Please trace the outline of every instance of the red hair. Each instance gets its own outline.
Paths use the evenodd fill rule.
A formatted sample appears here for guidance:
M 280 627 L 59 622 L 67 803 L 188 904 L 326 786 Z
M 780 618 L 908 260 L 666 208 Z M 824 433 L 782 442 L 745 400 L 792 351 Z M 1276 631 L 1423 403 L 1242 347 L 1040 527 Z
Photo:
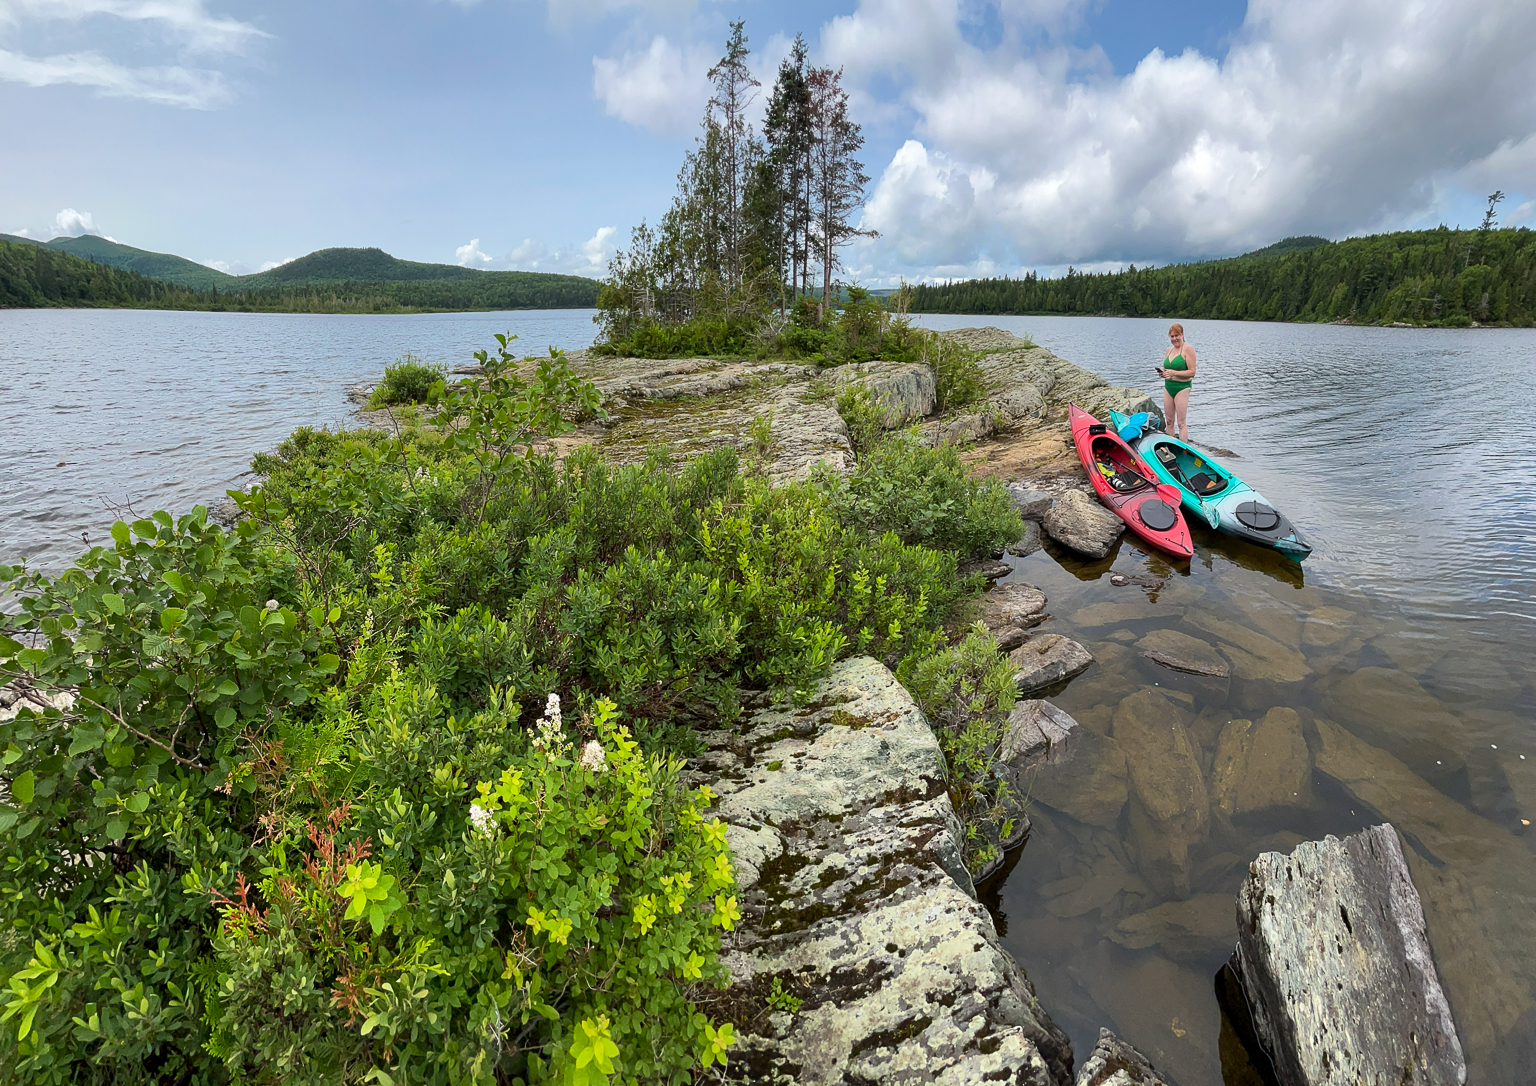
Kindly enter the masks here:
M 1184 333 L 1183 324 L 1175 322 L 1169 326 L 1169 334 L 1177 333 L 1182 336 Z

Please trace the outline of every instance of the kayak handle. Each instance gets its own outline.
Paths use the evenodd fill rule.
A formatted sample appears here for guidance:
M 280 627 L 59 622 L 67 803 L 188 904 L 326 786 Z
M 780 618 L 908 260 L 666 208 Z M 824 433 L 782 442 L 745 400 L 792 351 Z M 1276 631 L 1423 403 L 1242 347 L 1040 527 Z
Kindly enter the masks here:
M 1107 433 L 1107 428 L 1106 424 L 1100 423 L 1093 423 L 1088 428 L 1089 435 L 1101 435 Z

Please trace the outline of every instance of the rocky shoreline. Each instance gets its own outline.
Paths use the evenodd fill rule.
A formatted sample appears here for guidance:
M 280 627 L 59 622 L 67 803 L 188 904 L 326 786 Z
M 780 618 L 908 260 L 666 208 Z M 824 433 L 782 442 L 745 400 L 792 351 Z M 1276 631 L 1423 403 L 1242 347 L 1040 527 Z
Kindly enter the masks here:
M 1074 1053 L 975 895 L 978 873 L 965 870 L 960 824 L 949 802 L 939 744 L 917 705 L 876 660 L 844 660 L 801 711 L 758 710 L 737 733 L 713 735 L 690 771 L 718 793 L 747 907 L 727 960 L 734 978 L 715 1010 L 736 1022 L 742 1042 L 731 1080 L 826 1083 L 1003 1081 L 1042 1086 L 1168 1083 L 1150 1061 L 1105 1029 L 1074 1075 Z M 1335 1082 L 1327 1068 L 1346 1066 L 1364 1082 L 1395 1059 L 1413 1082 L 1464 1082 L 1460 1043 L 1418 922 L 1361 943 L 1418 969 L 1411 996 L 1373 1020 L 1377 1045 L 1353 1044 L 1353 1063 L 1296 1037 L 1345 1025 L 1372 996 L 1368 971 L 1306 949 L 1319 901 L 1341 884 L 1404 903 L 1417 878 L 1464 879 L 1455 860 L 1445 872 L 1414 862 L 1361 867 L 1358 856 L 1392 852 L 1379 826 L 1368 848 L 1352 839 L 1253 856 L 1250 881 L 1296 864 L 1309 847 L 1336 858 L 1337 872 L 1265 919 L 1268 953 L 1237 941 L 1240 899 L 1194 892 L 1192 854 L 1223 820 L 1307 800 L 1314 767 L 1422 841 L 1442 808 L 1403 779 L 1399 795 L 1378 794 L 1382 753 L 1337 727 L 1282 706 L 1307 669 L 1299 652 L 1215 614 L 1194 613 L 1192 633 L 1163 628 L 1089 647 L 1060 633 L 1039 631 L 1049 601 L 1036 587 L 1007 580 L 982 597 L 980 614 L 1014 665 L 1021 696 L 1058 690 L 1106 654 L 1135 654 L 1155 667 L 1254 707 L 1256 720 L 1193 721 L 1175 687 L 1105 693 L 1113 718 L 1080 723 L 1047 700 L 1023 701 L 1010 724 L 1003 763 L 1028 796 L 1102 842 L 1094 867 L 1053 885 L 1065 917 L 1121 899 L 1168 898 L 1168 903 L 1125 916 L 1110 938 L 1124 947 L 1235 947 L 1232 985 L 1255 1010 L 1241 1025 L 1254 1058 L 1285 1084 Z M 934 444 L 955 444 L 975 474 L 1007 482 L 1028 529 L 1008 551 L 1021 558 L 1050 540 L 1090 561 L 1110 553 L 1123 525 L 1092 497 L 1069 440 L 1067 402 L 1094 412 L 1153 410 L 1154 401 L 992 327 L 944 333 L 976 352 L 991 389 L 979 403 L 937 415 L 932 374 L 922 366 L 876 362 L 827 370 L 781 362 L 619 359 L 575 351 L 570 365 L 602 391 L 608 416 L 556 441 L 554 453 L 589 443 L 617 462 L 637 462 L 661 445 L 683 458 L 731 444 L 777 484 L 853 467 L 855 450 L 832 401 L 839 386 L 858 382 L 884 411 L 886 428 L 909 427 Z M 1341 996 L 1309 1020 L 1300 993 L 1333 969 Z M 1121 624 L 1123 604 L 1092 603 L 1077 626 Z M 1399 1027 L 1420 1039 L 1411 1053 L 1387 1042 Z M 1002 579 L 1013 566 L 997 561 L 979 572 Z M 1029 821 L 1023 818 L 1008 847 L 1023 845 Z

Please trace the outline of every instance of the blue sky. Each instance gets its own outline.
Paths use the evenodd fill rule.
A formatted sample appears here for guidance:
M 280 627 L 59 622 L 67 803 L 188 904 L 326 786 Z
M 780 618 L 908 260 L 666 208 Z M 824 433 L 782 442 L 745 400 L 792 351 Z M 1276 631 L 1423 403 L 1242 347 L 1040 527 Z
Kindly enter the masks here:
M 842 67 L 867 138 L 865 164 L 873 179 L 864 221 L 882 234 L 848 252 L 849 275 L 864 282 L 1169 261 L 1237 253 L 1297 232 L 1337 236 L 1392 228 L 1477 222 L 1487 191 L 1506 190 L 1505 222 L 1536 219 L 1536 83 L 1531 77 L 1536 5 L 1527 0 L 1402 3 L 1398 0 L 1197 0 L 1165 4 L 1111 0 L 843 0 L 837 3 L 683 0 L 331 0 L 303 3 L 239 0 L 0 0 L 0 230 L 42 238 L 87 230 L 243 273 L 331 245 L 377 245 L 409 259 L 597 274 L 634 224 L 663 213 L 707 95 L 703 74 L 719 53 L 730 19 L 742 18 L 765 78 L 796 32 L 805 33 L 815 61 Z

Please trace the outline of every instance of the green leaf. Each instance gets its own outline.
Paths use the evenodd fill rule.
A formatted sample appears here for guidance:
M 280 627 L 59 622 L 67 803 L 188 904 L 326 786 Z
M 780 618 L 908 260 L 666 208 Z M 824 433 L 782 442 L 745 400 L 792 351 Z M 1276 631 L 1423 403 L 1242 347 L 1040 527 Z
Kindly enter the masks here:
M 117 521 L 112 526 L 110 532 L 113 539 L 119 548 L 127 548 L 131 543 L 130 531 L 128 525 L 122 521 Z
M 39 648 L 22 649 L 16 656 L 17 660 L 26 667 L 35 668 L 39 667 L 46 662 L 48 654 L 47 650 Z
M 217 686 L 217 691 L 220 695 L 227 696 L 233 696 L 239 692 L 239 688 L 237 684 L 230 680 L 225 680 Z
M 160 624 L 167 634 L 173 633 L 186 619 L 187 613 L 184 609 L 171 607 L 161 612 L 160 619 Z
M 102 601 L 109 613 L 122 616 L 125 612 L 125 601 L 122 595 L 112 593 L 103 594 Z
M 176 592 L 183 594 L 189 594 L 189 588 L 185 577 L 177 571 L 167 571 L 161 574 L 161 579 Z
M 223 730 L 227 730 L 234 725 L 236 718 L 236 712 L 232 707 L 224 706 L 215 711 L 215 722 L 218 727 Z
M 146 519 L 140 519 L 133 522 L 132 527 L 132 532 L 141 538 L 152 539 L 156 537 L 158 533 L 158 529 L 154 522 Z
M 114 841 L 122 840 L 126 836 L 127 826 L 125 822 L 118 818 L 112 818 L 105 824 L 105 831 L 109 838 Z
M 0 811 L 0 833 L 8 832 L 19 820 L 19 813 L 15 811 Z
M 340 660 L 338 655 L 327 653 L 321 655 L 316 663 L 315 670 L 322 674 L 333 674 L 339 667 Z
M 139 792 L 128 797 L 124 802 L 124 806 L 131 812 L 137 814 L 143 813 L 147 808 L 150 801 L 150 797 L 148 793 Z
M 27 770 L 11 782 L 10 792 L 13 798 L 22 804 L 30 804 L 34 798 L 35 782 L 35 773 L 31 770 Z
M 0 635 L 0 659 L 5 659 L 13 657 L 22 649 L 22 644 L 3 635 Z

